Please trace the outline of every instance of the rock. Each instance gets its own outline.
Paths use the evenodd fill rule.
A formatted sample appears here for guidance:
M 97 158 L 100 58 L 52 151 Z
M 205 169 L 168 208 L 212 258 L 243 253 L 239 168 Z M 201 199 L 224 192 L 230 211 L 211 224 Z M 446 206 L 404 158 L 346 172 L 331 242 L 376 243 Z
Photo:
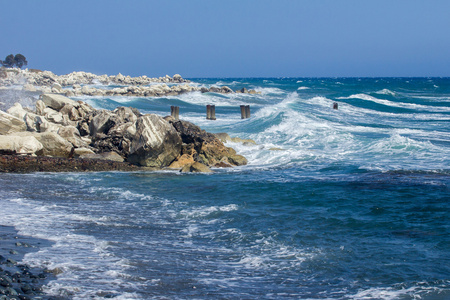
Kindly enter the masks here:
M 183 82 L 183 77 L 182 79 L 181 75 L 177 74 L 175 74 L 172 79 L 174 83 L 175 82 Z
M 12 107 L 7 110 L 7 113 L 17 118 L 21 119 L 25 118 L 23 117 L 29 112 L 25 110 L 24 110 L 21 104 L 19 103 L 15 103 Z
M 62 87 L 59 83 L 55 83 L 51 86 L 52 90 L 54 89 L 60 93 L 62 92 Z
M 108 152 L 96 154 L 95 153 L 89 154 L 87 153 L 80 156 L 81 158 L 94 159 L 99 159 L 113 161 L 119 162 L 123 162 L 124 160 L 124 158 L 117 153 L 113 151 L 109 152 Z
M 64 96 L 56 94 L 44 94 L 40 97 L 42 97 L 42 101 L 49 107 L 53 109 L 58 111 L 62 108 L 67 104 L 69 104 L 73 106 L 77 106 L 77 102 L 70 99 Z
M 182 169 L 183 167 L 187 165 L 191 165 L 195 162 L 193 156 L 188 154 L 183 154 L 176 160 L 171 164 L 167 167 L 170 169 Z
M 6 153 L 29 154 L 34 154 L 39 151 L 43 149 L 43 145 L 35 137 L 27 135 L 26 136 L 12 135 L 0 135 L 0 152 Z
M 30 131 L 37 131 L 37 118 L 41 116 L 31 113 L 27 113 L 23 118 L 27 127 L 27 130 Z
M 226 147 L 214 134 L 202 130 L 197 126 L 191 123 L 184 121 L 171 122 L 172 124 L 179 133 L 184 144 L 192 144 L 196 153 L 195 160 L 208 166 L 213 166 L 223 160 L 223 158 L 236 155 L 236 152 L 231 148 Z M 234 159 L 236 160 L 228 160 L 232 165 L 236 162 L 242 163 L 242 160 Z
M 105 110 L 101 110 L 96 114 L 92 120 L 89 125 L 90 135 L 94 136 L 99 133 L 104 133 L 106 134 L 112 127 L 118 123 L 118 118 L 114 116 L 114 114 L 110 111 Z
M 76 148 L 86 147 L 89 145 L 83 140 L 82 140 L 81 136 L 77 128 L 73 126 L 64 126 L 59 128 L 57 132 L 59 136 L 60 136 L 69 142 Z
M 75 148 L 74 151 L 74 157 L 80 157 L 84 155 L 95 154 L 95 151 L 94 153 L 91 149 L 83 147 L 82 147 L 80 148 Z
M 198 162 L 193 162 L 195 163 L 185 165 L 181 170 L 181 172 L 185 173 L 186 172 L 194 172 L 209 173 L 213 171 L 210 168 L 203 164 Z
M 236 155 L 231 155 L 228 157 L 228 161 L 234 165 L 239 166 L 248 164 L 247 163 L 247 159 L 241 155 L 235 154 Z
M 64 123 L 64 119 L 63 114 L 49 107 L 46 107 L 43 112 L 43 114 L 47 120 L 53 123 L 59 124 L 63 124 Z
M 215 133 L 215 136 L 223 142 L 231 141 L 231 136 L 230 138 L 229 134 L 225 133 Z
M 256 145 L 256 142 L 254 140 L 250 139 L 242 139 L 238 137 L 234 137 L 230 139 L 232 140 L 230 141 L 237 143 L 241 143 L 245 145 Z
M 130 146 L 130 153 L 127 159 L 129 162 L 143 166 L 156 167 L 165 167 L 169 165 L 179 156 L 181 149 L 182 141 L 179 135 L 173 126 L 162 118 L 162 117 L 152 114 L 141 116 L 136 122 L 136 132 Z
M 61 157 L 65 157 L 67 158 L 72 156 L 73 147 L 72 144 L 54 132 L 47 132 L 43 133 L 36 133 L 35 136 L 38 141 L 43 145 L 43 149 L 36 153 L 39 155 L 50 156 Z
M 240 92 L 243 93 L 248 93 L 248 91 L 245 87 L 241 89 Z
M 138 115 L 136 115 L 134 111 L 131 108 L 127 107 L 117 107 L 113 112 L 124 122 L 135 122 L 137 119 Z
M 218 93 L 222 92 L 221 91 L 221 89 L 217 87 L 213 87 L 215 86 L 209 88 L 209 92 Z
M 67 115 L 71 121 L 78 121 L 82 119 L 82 117 L 80 114 L 78 109 L 74 106 L 70 104 L 66 104 L 65 106 L 61 108 L 60 113 L 64 115 Z
M 46 118 L 42 116 L 38 116 L 35 118 L 36 130 L 36 131 L 41 132 L 57 132 L 62 125 L 56 124 L 49 122 L 48 122 Z
M 46 107 L 45 103 L 41 100 L 37 100 L 36 103 L 36 113 L 39 115 L 43 116 L 44 114 L 44 110 Z
M 0 134 L 4 135 L 12 133 L 17 132 L 25 131 L 27 128 L 25 123 L 23 120 L 13 116 L 0 110 Z
M 223 93 L 234 93 L 234 91 L 230 88 L 228 86 L 224 86 L 220 88 L 220 92 Z

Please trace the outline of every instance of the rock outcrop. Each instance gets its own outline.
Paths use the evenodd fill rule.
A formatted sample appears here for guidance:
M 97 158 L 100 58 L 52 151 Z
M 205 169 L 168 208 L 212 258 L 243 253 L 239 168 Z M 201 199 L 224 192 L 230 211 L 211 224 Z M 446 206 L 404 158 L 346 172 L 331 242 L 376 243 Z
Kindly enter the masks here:
M 204 131 L 194 124 L 184 121 L 177 121 L 170 117 L 163 118 L 154 114 L 143 115 L 134 108 L 120 107 L 112 111 L 95 109 L 82 101 L 74 101 L 61 95 L 45 94 L 36 103 L 35 111 L 24 108 L 19 104 L 14 105 L 6 112 L 0 111 L 0 154 L 25 154 L 65 158 L 69 159 L 74 157 L 105 160 L 131 163 L 138 166 L 161 169 L 167 167 L 185 172 L 209 172 L 209 167 L 227 167 L 243 165 L 247 163 L 246 159 L 238 154 L 231 148 L 226 147 L 215 135 Z
M 216 167 L 245 165 L 247 162 L 245 158 L 239 155 L 237 155 L 235 150 L 226 146 L 213 134 L 200 129 L 198 126 L 186 121 L 178 121 L 170 120 L 170 121 L 180 135 L 183 143 L 182 151 L 178 161 L 185 161 L 187 165 L 192 162 L 199 162 L 207 166 L 216 166 Z M 178 167 L 180 164 L 175 163 L 172 167 Z

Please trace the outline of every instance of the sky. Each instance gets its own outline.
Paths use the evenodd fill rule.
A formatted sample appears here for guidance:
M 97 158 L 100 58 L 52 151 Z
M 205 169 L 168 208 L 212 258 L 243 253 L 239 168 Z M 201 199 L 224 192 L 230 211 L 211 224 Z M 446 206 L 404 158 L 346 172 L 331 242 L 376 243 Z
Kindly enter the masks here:
M 0 60 L 10 54 L 22 53 L 28 59 L 28 68 L 49 70 L 59 75 L 79 71 L 110 75 L 121 74 L 135 76 L 145 75 L 152 77 L 179 74 L 186 78 L 225 77 L 407 77 L 445 77 L 450 76 L 450 0 L 254 0 L 194 0 L 176 1 L 130 0 L 126 1 L 108 0 L 27 0 L 0 0 L 2 11 L 0 15 Z

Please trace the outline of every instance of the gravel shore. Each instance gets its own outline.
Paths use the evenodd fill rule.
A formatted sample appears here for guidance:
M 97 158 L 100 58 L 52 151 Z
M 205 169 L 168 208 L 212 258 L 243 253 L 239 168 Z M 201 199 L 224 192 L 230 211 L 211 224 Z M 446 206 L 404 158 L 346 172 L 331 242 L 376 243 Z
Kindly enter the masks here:
M 0 225 L 0 300 L 13 299 L 18 299 L 25 300 L 30 299 L 57 300 L 70 299 L 66 297 L 52 296 L 47 295 L 42 292 L 42 287 L 55 277 L 55 273 L 59 270 L 51 270 L 34 268 L 20 262 L 25 255 L 30 252 L 38 251 L 40 247 L 46 246 L 50 246 L 51 242 L 44 240 L 23 236 L 19 236 L 13 227 Z

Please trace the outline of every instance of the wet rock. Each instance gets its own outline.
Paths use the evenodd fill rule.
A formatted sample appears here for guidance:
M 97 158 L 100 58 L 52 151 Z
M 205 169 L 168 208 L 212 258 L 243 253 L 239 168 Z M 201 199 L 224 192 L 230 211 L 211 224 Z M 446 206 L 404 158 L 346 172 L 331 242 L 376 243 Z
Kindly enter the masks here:
M 213 134 L 200 129 L 201 128 L 189 122 L 183 121 L 172 122 L 172 124 L 179 133 L 184 144 L 191 144 L 197 154 L 194 160 L 208 166 L 213 166 L 221 161 L 225 157 L 229 157 L 237 153 L 232 149 L 224 146 L 224 144 Z M 240 159 L 232 159 L 229 163 L 239 163 L 239 165 L 244 164 L 244 160 Z
M 185 173 L 190 172 L 197 173 L 201 172 L 202 173 L 211 173 L 212 171 L 210 168 L 203 164 L 198 162 L 193 162 L 195 163 L 185 165 L 181 170 L 181 172 Z
M 130 151 L 127 161 L 136 164 L 143 166 L 156 167 L 165 167 L 169 165 L 177 158 L 181 150 L 182 141 L 178 133 L 171 124 L 163 119 L 163 118 L 153 114 L 149 114 L 139 118 L 136 122 L 136 134 L 131 142 Z

